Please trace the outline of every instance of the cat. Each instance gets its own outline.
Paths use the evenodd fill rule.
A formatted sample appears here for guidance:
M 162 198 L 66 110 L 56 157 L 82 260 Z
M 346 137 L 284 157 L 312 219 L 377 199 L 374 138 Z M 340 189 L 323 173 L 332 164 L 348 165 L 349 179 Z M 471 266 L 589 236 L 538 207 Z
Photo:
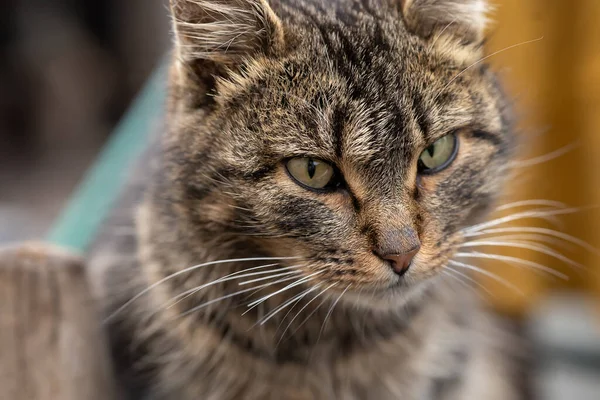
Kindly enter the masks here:
M 170 0 L 175 42 L 170 66 L 164 127 L 157 135 L 111 225 L 103 232 L 89 258 L 93 271 L 101 271 L 108 327 L 119 376 L 130 399 L 380 399 L 518 399 L 513 356 L 520 351 L 498 323 L 482 309 L 473 293 L 443 277 L 447 265 L 462 265 L 453 259 L 464 240 L 464 230 L 485 218 L 501 191 L 516 144 L 510 103 L 495 75 L 482 59 L 488 4 L 482 0 Z

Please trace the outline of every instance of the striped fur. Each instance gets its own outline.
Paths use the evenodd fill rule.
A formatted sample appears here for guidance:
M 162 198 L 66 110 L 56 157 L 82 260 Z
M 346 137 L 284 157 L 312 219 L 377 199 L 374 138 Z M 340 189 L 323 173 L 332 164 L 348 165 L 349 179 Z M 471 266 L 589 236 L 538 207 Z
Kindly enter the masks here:
M 485 6 L 480 0 L 270 0 L 171 0 L 176 36 L 166 127 L 151 159 L 155 167 L 143 169 L 144 198 L 136 212 L 135 232 L 115 256 L 108 258 L 116 238 L 100 243 L 95 262 L 108 267 L 105 291 L 109 294 L 113 343 L 123 376 L 131 377 L 132 399 L 144 392 L 152 399 L 507 399 L 516 398 L 504 349 L 495 326 L 466 291 L 443 279 L 442 271 L 464 239 L 460 230 L 482 219 L 500 191 L 514 143 L 508 103 L 492 71 L 480 59 Z M 329 162 L 343 174 L 344 188 L 326 194 L 308 191 L 291 181 L 282 162 L 290 157 L 309 155 Z M 460 136 L 459 155 L 450 168 L 432 176 L 417 176 L 417 158 L 429 144 L 452 131 Z M 214 260 L 278 257 L 272 268 L 282 282 L 234 295 L 243 288 L 232 274 L 258 270 L 269 261 L 231 262 L 181 272 L 188 267 Z M 421 248 L 407 274 L 399 278 L 372 250 L 378 246 L 402 246 L 409 236 L 420 240 Z M 149 286 L 160 284 L 124 308 L 118 307 Z

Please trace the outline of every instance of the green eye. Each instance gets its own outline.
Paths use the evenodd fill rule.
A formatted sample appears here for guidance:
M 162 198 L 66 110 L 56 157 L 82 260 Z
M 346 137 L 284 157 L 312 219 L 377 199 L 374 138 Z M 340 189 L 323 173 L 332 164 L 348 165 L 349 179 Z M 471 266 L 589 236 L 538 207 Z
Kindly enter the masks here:
M 309 189 L 314 189 L 319 190 L 332 188 L 337 186 L 335 170 L 332 166 L 320 160 L 307 157 L 297 157 L 287 161 L 286 167 L 291 177 L 301 185 Z
M 422 174 L 430 174 L 438 172 L 448 167 L 455 158 L 458 150 L 458 140 L 455 134 L 453 133 L 440 138 L 421 153 L 418 163 L 418 171 Z

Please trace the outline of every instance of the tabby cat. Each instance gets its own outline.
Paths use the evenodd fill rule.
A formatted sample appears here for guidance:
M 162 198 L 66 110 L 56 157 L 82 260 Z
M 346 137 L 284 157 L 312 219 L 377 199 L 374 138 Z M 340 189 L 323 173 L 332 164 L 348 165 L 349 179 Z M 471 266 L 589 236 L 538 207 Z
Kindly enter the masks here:
M 445 277 L 447 266 L 467 266 L 457 253 L 468 229 L 485 217 L 500 192 L 514 145 L 509 105 L 494 74 L 482 60 L 487 8 L 485 0 L 170 0 L 175 36 L 164 128 L 145 158 L 127 204 L 136 206 L 130 234 L 125 227 L 129 210 L 125 204 L 117 210 L 118 224 L 101 237 L 91 257 L 94 270 L 103 272 L 109 330 L 120 377 L 129 399 L 225 400 L 232 399 L 416 399 L 517 399 L 509 347 L 495 322 L 480 309 L 472 292 Z

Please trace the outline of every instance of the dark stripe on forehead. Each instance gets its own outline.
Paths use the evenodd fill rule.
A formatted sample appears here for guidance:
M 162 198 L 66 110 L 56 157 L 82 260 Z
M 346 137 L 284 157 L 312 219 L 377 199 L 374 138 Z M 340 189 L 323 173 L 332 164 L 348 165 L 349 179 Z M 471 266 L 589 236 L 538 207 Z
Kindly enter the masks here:
M 326 56 L 330 58 L 334 61 L 336 67 L 347 79 L 352 76 L 352 74 L 349 69 L 349 65 L 342 59 L 338 51 L 338 46 L 336 46 L 332 37 L 332 33 L 339 30 L 330 22 L 324 21 L 322 15 L 315 15 L 312 9 L 300 8 L 303 13 L 311 22 L 314 27 L 316 27 L 321 38 L 326 51 Z
M 395 139 L 393 143 L 394 149 L 394 155 L 399 159 L 391 161 L 395 163 L 405 164 L 412 159 L 413 148 L 411 140 L 407 140 L 407 136 L 409 136 L 406 114 L 406 110 L 400 109 L 394 112 L 393 117 L 389 123 L 387 128 L 388 132 L 393 132 Z
M 427 143 L 431 140 L 430 133 L 430 123 L 427 112 L 423 103 L 423 98 L 420 93 L 415 91 L 410 96 L 412 103 L 412 108 L 414 115 L 415 120 L 417 123 L 425 141 Z
M 387 87 L 381 75 L 367 76 L 359 72 L 371 68 L 376 54 L 388 52 L 390 47 L 378 19 L 369 17 L 366 13 L 363 18 L 359 18 L 351 11 L 340 13 L 338 19 L 331 19 L 330 15 L 319 11 L 314 8 L 304 7 L 298 4 L 298 8 L 303 13 L 304 17 L 309 19 L 312 25 L 317 28 L 327 51 L 327 56 L 334 61 L 336 69 L 346 81 L 351 90 L 350 94 L 353 99 L 379 98 Z M 371 25 L 372 32 L 368 33 L 364 29 L 365 18 Z M 366 88 L 371 88 L 368 94 Z
M 332 120 L 332 127 L 335 140 L 335 155 L 338 160 L 343 158 L 343 141 L 344 124 L 346 123 L 348 116 L 348 111 L 343 105 L 338 105 L 335 109 L 333 113 Z

